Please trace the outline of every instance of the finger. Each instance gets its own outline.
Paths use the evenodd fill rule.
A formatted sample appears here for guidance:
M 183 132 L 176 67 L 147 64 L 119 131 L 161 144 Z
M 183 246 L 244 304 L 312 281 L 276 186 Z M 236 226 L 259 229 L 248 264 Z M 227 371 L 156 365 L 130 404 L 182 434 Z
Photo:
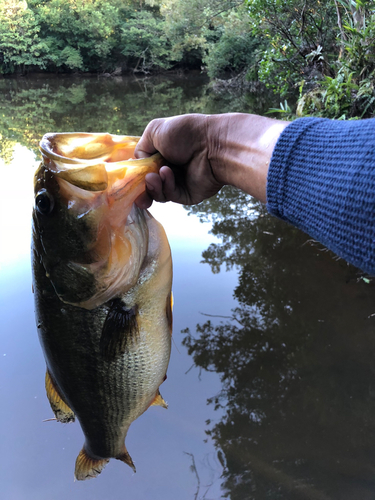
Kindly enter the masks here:
M 134 151 L 134 156 L 139 159 L 148 157 L 153 154 L 157 152 L 153 142 L 153 138 L 157 129 L 159 125 L 160 119 L 154 120 L 149 123 L 143 133 L 141 138 L 137 144 Z
M 162 183 L 162 189 L 166 200 L 171 201 L 178 201 L 180 197 L 180 189 L 176 188 L 175 177 L 172 169 L 166 166 L 162 166 L 159 173 Z
M 135 201 L 135 203 L 139 208 L 144 209 L 148 209 L 152 204 L 153 200 L 147 192 L 143 192 L 142 194 L 138 196 L 138 197 Z
M 147 158 L 153 154 L 157 152 L 158 151 L 149 144 L 144 141 L 140 144 L 141 140 L 140 140 L 137 145 L 134 151 L 134 157 L 138 159 Z
M 161 178 L 159 174 L 153 173 L 148 173 L 145 178 L 146 186 L 146 190 L 149 196 L 154 200 L 159 202 L 163 202 L 167 201 L 163 191 L 163 183 Z

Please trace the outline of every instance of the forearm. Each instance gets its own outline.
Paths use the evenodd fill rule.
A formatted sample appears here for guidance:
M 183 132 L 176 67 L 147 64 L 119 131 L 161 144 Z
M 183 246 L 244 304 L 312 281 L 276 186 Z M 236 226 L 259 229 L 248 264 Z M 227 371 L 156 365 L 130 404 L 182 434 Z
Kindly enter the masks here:
M 232 185 L 252 195 L 264 203 L 266 202 L 266 188 L 268 171 L 271 158 L 275 145 L 281 133 L 289 123 L 287 122 L 254 115 L 234 113 L 219 115 L 212 115 L 208 116 L 207 124 L 208 152 L 214 175 L 220 183 Z
M 375 274 L 375 120 L 347 121 L 336 121 L 310 118 L 296 120 L 283 132 L 276 146 L 271 162 L 268 176 L 267 195 L 268 208 L 271 213 L 287 221 L 306 232 L 332 250 L 341 257 L 371 274 Z
M 337 121 L 312 118 L 300 119 L 290 123 L 259 116 L 238 113 L 217 115 L 186 115 L 154 120 L 147 127 L 135 151 L 136 158 L 146 157 L 158 151 L 165 157 L 166 163 L 157 174 L 147 174 L 146 179 L 146 190 L 135 202 L 142 208 L 148 208 L 154 200 L 163 202 L 170 201 L 186 204 L 195 204 L 214 195 L 225 183 L 234 186 L 267 203 L 270 212 L 305 231 L 339 255 L 360 268 L 375 275 L 375 120 Z

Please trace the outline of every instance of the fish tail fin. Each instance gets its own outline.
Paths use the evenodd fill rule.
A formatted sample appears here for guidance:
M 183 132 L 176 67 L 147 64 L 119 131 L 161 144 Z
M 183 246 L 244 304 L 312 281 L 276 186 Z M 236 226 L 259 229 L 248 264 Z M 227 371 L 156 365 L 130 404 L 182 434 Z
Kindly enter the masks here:
M 84 480 L 96 477 L 100 474 L 106 465 L 109 461 L 109 459 L 95 459 L 89 456 L 85 449 L 83 447 L 77 458 L 75 466 L 75 480 Z
M 136 472 L 136 469 L 132 459 L 125 446 L 125 444 L 124 443 L 121 453 L 115 457 L 117 459 L 122 461 L 128 465 L 133 469 L 134 473 Z

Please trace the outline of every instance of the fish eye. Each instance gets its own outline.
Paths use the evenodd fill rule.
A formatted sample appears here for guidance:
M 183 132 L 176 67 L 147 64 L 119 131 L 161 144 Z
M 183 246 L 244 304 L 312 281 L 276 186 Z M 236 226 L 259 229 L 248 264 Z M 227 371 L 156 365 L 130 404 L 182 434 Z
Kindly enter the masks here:
M 35 200 L 35 206 L 38 212 L 43 215 L 48 215 L 53 209 L 54 205 L 54 201 L 52 196 L 45 189 L 41 189 L 37 194 Z

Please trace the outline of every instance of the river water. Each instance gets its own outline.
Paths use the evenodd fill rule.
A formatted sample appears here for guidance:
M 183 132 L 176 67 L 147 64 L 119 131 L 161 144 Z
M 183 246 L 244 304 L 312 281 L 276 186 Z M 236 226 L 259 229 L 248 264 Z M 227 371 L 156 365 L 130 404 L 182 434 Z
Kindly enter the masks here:
M 38 77 L 0 81 L 1 98 L 0 131 L 2 194 L 0 201 L 1 414 L 1 471 L 0 498 L 7 500 L 115 500 L 124 498 L 134 500 L 262 499 L 367 500 L 375 497 L 375 282 L 337 258 L 303 233 L 268 215 L 262 206 L 239 191 L 226 188 L 216 197 L 190 209 L 171 204 L 154 204 L 151 212 L 166 228 L 174 259 L 174 339 L 171 361 L 162 393 L 170 408 L 152 407 L 131 426 L 126 445 L 137 467 L 137 473 L 114 459 L 96 480 L 73 482 L 74 462 L 84 440 L 78 423 L 65 425 L 45 420 L 53 416 L 44 391 L 45 364 L 37 337 L 34 317 L 29 254 L 33 172 L 40 161 L 37 145 L 43 133 L 54 131 L 87 131 L 139 135 L 151 118 L 190 112 L 216 113 L 228 111 L 265 112 L 271 105 L 264 94 L 214 95 L 201 75 L 165 79 Z

